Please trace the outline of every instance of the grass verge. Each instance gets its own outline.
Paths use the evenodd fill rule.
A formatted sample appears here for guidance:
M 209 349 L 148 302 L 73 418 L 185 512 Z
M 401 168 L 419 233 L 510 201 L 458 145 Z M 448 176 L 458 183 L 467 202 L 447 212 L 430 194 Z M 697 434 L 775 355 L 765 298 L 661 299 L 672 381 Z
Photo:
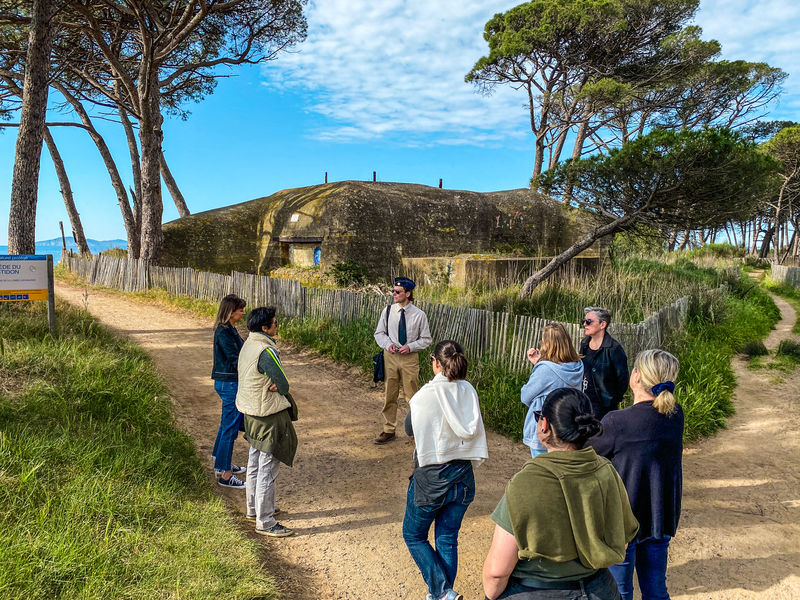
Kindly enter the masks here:
M 763 283 L 764 287 L 769 291 L 783 298 L 793 306 L 797 312 L 797 319 L 791 332 L 800 336 L 800 289 L 792 285 L 786 283 L 778 282 L 768 277 L 766 277 Z
M 273 580 L 262 570 L 258 546 L 242 536 L 220 500 L 212 495 L 190 438 L 174 427 L 167 391 L 146 354 L 131 343 L 116 338 L 86 313 L 58 302 L 58 339 L 48 335 L 45 303 L 0 304 L 0 521 L 3 533 L 0 539 L 0 597 L 33 599 L 78 598 L 90 600 L 167 598 L 230 599 L 278 598 Z

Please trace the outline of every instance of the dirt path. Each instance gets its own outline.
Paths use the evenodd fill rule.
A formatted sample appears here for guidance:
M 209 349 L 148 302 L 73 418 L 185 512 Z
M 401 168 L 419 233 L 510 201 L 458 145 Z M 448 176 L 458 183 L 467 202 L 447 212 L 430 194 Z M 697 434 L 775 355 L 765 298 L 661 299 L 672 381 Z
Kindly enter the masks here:
M 684 454 L 684 502 L 679 530 L 671 546 L 668 580 L 674 598 L 742 600 L 754 598 L 797 600 L 800 594 L 800 374 L 778 377 L 774 371 L 748 369 L 746 360 L 738 358 L 733 364 L 738 383 L 734 401 L 737 413 L 729 419 L 727 429 L 687 449 Z M 796 314 L 792 306 L 780 298 L 773 296 L 781 311 L 782 319 L 764 343 L 773 351 L 781 340 L 790 337 Z
M 336 365 L 310 352 L 286 349 L 283 358 L 301 414 L 297 425 L 300 447 L 294 468 L 282 468 L 278 483 L 278 504 L 286 513 L 280 519 L 298 533 L 293 537 L 275 541 L 250 533 L 252 525 L 242 518 L 242 534 L 256 537 L 266 546 L 265 564 L 284 586 L 286 598 L 297 600 L 325 599 L 380 600 L 394 598 L 424 599 L 426 588 L 403 543 L 401 529 L 407 483 L 412 465 L 412 444 L 403 436 L 383 447 L 371 442 L 380 429 L 381 393 L 362 372 Z M 743 383 L 737 395 L 737 416 L 731 419 L 729 430 L 686 451 L 684 513 L 671 560 L 669 583 L 673 598 L 800 598 L 800 493 L 797 469 L 800 459 L 800 426 L 796 396 L 800 390 L 797 376 L 776 387 L 737 363 L 737 375 Z M 90 290 L 87 308 L 99 319 L 149 351 L 171 388 L 177 424 L 192 436 L 201 456 L 209 456 L 219 420 L 219 402 L 211 383 L 211 322 L 173 311 Z M 467 513 L 461 533 L 460 566 L 456 588 L 469 600 L 481 599 L 480 569 L 494 529 L 489 517 L 507 482 L 529 456 L 526 448 L 495 434 L 489 434 L 490 460 L 476 471 L 478 494 Z M 244 493 L 215 487 L 237 512 L 244 511 Z M 58 295 L 81 306 L 83 290 L 58 283 Z M 235 445 L 234 462 L 246 462 L 246 443 L 241 439 Z

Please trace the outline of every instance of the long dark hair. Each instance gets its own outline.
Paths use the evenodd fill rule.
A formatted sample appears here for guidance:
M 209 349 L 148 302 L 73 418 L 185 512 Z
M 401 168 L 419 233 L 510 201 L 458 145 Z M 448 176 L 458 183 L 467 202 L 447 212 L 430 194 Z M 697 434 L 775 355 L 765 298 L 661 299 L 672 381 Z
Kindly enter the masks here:
M 432 355 L 439 363 L 442 367 L 443 373 L 449 381 L 465 379 L 467 374 L 467 362 L 462 348 L 457 342 L 450 340 L 446 340 L 437 344 Z
M 235 294 L 228 294 L 221 301 L 218 310 L 214 325 L 214 329 L 229 322 L 232 314 L 237 310 L 245 308 L 246 304 L 246 301 Z
M 544 402 L 541 413 L 549 422 L 556 439 L 555 445 L 575 445 L 579 448 L 583 447 L 588 439 L 602 431 L 602 425 L 593 414 L 590 400 L 583 392 L 570 388 L 559 388 L 549 393 Z

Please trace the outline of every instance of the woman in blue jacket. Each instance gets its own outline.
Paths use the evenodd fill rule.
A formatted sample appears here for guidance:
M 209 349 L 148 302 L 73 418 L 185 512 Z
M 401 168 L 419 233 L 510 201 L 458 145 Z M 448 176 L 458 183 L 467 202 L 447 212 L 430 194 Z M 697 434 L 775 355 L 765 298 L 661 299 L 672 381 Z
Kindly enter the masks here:
M 212 376 L 215 390 L 222 400 L 221 419 L 212 454 L 215 472 L 220 486 L 240 489 L 244 489 L 246 484 L 235 476 L 243 473 L 247 470 L 232 463 L 233 446 L 243 419 L 235 404 L 238 387 L 238 358 L 243 342 L 235 326 L 242 319 L 246 302 L 235 294 L 229 294 L 223 298 L 220 304 L 214 326 L 213 361 Z
M 521 389 L 521 402 L 528 407 L 523 430 L 523 442 L 530 447 L 532 458 L 547 451 L 536 434 L 537 427 L 535 415 L 540 411 L 549 392 L 561 388 L 569 388 L 581 391 L 583 386 L 584 367 L 564 326 L 558 323 L 553 323 L 543 327 L 541 348 L 532 348 L 527 351 L 527 357 L 534 366 L 528 381 Z
M 627 490 L 631 506 L 640 526 L 637 538 L 629 543 L 624 562 L 609 568 L 624 600 L 633 600 L 633 574 L 635 569 L 643 600 L 668 600 L 666 576 L 668 545 L 676 531 L 681 510 L 682 482 L 682 445 L 684 425 L 684 414 L 673 393 L 680 365 L 675 357 L 663 350 L 645 350 L 637 356 L 630 378 L 634 404 L 625 409 L 608 413 L 602 420 L 603 432 L 588 441 L 599 455 L 608 458 L 620 474 Z

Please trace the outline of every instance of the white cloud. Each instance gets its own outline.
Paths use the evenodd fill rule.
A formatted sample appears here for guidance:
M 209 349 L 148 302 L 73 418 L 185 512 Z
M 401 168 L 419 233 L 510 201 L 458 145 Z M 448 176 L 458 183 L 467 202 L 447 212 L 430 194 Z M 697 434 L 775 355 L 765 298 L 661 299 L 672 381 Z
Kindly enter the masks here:
M 488 48 L 482 37 L 484 25 L 495 13 L 507 10 L 515 3 L 480 0 L 442 0 L 435 2 L 416 0 L 383 0 L 379 2 L 363 0 L 318 0 L 308 5 L 309 36 L 296 53 L 285 55 L 267 67 L 270 83 L 308 89 L 308 109 L 325 117 L 331 125 L 315 134 L 320 140 L 357 141 L 389 137 L 402 138 L 404 146 L 434 143 L 487 145 L 510 137 L 525 138 L 527 125 L 524 97 L 508 89 L 498 89 L 490 98 L 478 94 L 473 86 L 464 82 L 465 75 Z
M 296 53 L 288 54 L 266 67 L 268 85 L 292 86 L 306 91 L 308 101 L 307 109 L 324 117 L 328 125 L 314 133 L 318 139 L 336 141 L 400 140 L 403 145 L 448 144 L 497 145 L 513 137 L 526 145 L 530 140 L 524 96 L 507 88 L 498 88 L 491 97 L 483 97 L 462 79 L 477 60 L 489 50 L 482 36 L 484 26 L 494 13 L 508 10 L 518 2 L 493 0 L 368 0 L 312 0 L 308 6 L 309 36 Z M 800 28 L 800 7 L 783 0 L 703 0 L 696 22 L 704 28 L 704 39 L 717 39 L 722 43 L 724 58 L 765 61 L 792 74 L 785 84 L 786 92 L 774 116 L 800 120 L 795 111 L 800 107 L 800 54 L 797 41 Z

